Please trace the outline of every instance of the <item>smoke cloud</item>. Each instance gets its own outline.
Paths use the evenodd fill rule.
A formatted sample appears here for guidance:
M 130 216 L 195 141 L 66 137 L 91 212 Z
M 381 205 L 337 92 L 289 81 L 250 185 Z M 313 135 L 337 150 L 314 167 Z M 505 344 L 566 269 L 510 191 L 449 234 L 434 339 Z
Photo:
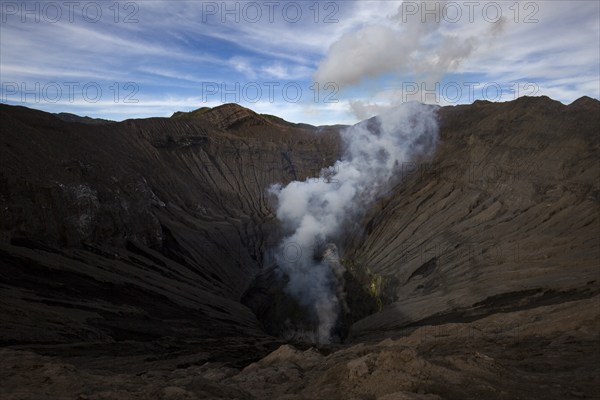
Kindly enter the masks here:
M 405 78 L 416 79 L 428 83 L 430 87 L 448 72 L 457 71 L 484 42 L 488 48 L 493 39 L 503 32 L 507 23 L 507 18 L 503 16 L 493 23 L 474 24 L 469 22 L 469 26 L 449 23 L 442 18 L 431 16 L 425 18 L 420 15 L 402 16 L 402 7 L 398 7 L 398 14 L 382 19 L 381 24 L 366 26 L 356 31 L 347 32 L 331 45 L 313 76 L 316 82 L 334 82 L 341 88 L 354 86 L 368 79 L 373 79 L 390 74 Z M 360 101 L 355 101 L 352 108 L 360 118 L 368 105 L 361 106 Z M 435 1 L 430 3 L 427 8 L 441 10 L 444 2 Z M 424 2 L 420 2 L 420 7 L 426 7 Z M 432 7 L 437 3 L 437 8 Z
M 313 334 L 313 341 L 323 343 L 329 341 L 341 312 L 347 311 L 344 290 L 344 266 L 340 261 L 336 244 L 341 238 L 341 234 L 350 222 L 358 221 L 371 204 L 390 189 L 395 182 L 401 165 L 416 156 L 433 150 L 437 139 L 436 107 L 414 102 L 403 103 L 402 93 L 392 87 L 384 92 L 389 100 L 388 104 L 372 104 L 358 100 L 350 102 L 350 108 L 360 119 L 375 114 L 379 116 L 346 129 L 341 134 L 346 147 L 343 157 L 332 166 L 322 170 L 319 178 L 292 182 L 286 186 L 274 185 L 270 190 L 277 198 L 277 217 L 286 233 L 275 261 L 288 278 L 287 292 L 316 315 L 318 327 Z M 506 17 L 499 18 L 495 23 L 473 24 L 467 27 L 448 23 L 441 19 L 403 16 L 401 6 L 397 14 L 381 20 L 377 25 L 363 26 L 359 30 L 343 34 L 330 48 L 314 74 L 315 82 L 335 82 L 340 88 L 351 87 L 366 82 L 377 84 L 377 78 L 391 74 L 420 80 L 429 84 L 436 82 L 449 72 L 459 70 L 484 41 L 488 47 L 491 40 L 504 30 Z M 443 2 L 433 2 L 427 6 L 442 9 Z
M 321 171 L 319 178 L 291 182 L 287 186 L 273 185 L 269 191 L 277 197 L 276 215 L 287 235 L 282 241 L 275 261 L 288 278 L 287 292 L 313 312 L 318 321 L 318 328 L 312 340 L 319 343 L 328 343 L 340 313 L 348 310 L 344 298 L 344 267 L 340 262 L 336 242 L 347 223 L 360 217 L 366 208 L 389 189 L 395 181 L 402 164 L 418 154 L 426 153 L 434 149 L 437 138 L 436 107 L 413 102 L 404 104 L 368 121 L 364 121 L 340 132 L 345 145 L 344 156 L 332 166 Z

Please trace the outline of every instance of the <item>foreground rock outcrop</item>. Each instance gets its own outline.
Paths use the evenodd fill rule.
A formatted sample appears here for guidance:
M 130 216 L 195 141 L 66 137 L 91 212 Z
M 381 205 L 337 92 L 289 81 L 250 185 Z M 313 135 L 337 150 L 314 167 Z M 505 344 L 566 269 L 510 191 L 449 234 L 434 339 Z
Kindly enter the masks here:
M 344 343 L 318 348 L 273 337 L 281 319 L 302 311 L 286 295 L 275 271 L 262 257 L 277 244 L 278 234 L 266 188 L 274 182 L 283 183 L 316 175 L 321 168 L 333 164 L 342 151 L 337 128 L 294 124 L 233 105 L 150 119 L 113 122 L 50 114 L 25 108 L 0 105 L 0 358 L 0 397 L 10 399 L 265 399 L 538 399 L 595 398 L 599 386 L 600 262 L 600 102 L 585 97 L 567 106 L 542 96 L 505 103 L 481 103 L 439 109 L 440 143 L 434 155 L 399 167 L 399 184 L 376 203 L 364 219 L 349 229 L 340 247 L 350 314 L 344 322 L 348 336 Z
M 420 328 L 401 338 L 324 350 L 310 349 L 301 350 L 289 345 L 283 345 L 263 359 L 240 370 L 222 363 L 202 360 L 202 352 L 193 359 L 173 355 L 167 360 L 149 360 L 138 357 L 119 357 L 119 363 L 108 376 L 105 371 L 115 359 L 103 358 L 94 359 L 92 367 L 82 360 L 66 362 L 57 357 L 43 357 L 31 351 L 7 349 L 1 350 L 0 378 L 3 383 L 0 393 L 6 400 L 32 398 L 97 399 L 333 399 L 422 400 L 480 398 L 503 399 L 549 399 L 594 398 L 599 383 L 597 371 L 598 351 L 597 333 L 600 326 L 597 297 L 534 309 L 498 314 L 470 323 L 452 323 Z

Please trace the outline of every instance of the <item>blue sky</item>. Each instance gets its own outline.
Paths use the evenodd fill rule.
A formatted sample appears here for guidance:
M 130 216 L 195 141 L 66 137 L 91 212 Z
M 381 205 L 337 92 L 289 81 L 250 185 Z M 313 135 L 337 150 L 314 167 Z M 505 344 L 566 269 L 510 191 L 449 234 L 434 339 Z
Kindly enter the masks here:
M 235 101 L 258 112 L 278 115 L 291 121 L 317 124 L 352 123 L 407 100 L 446 104 L 469 103 L 481 97 L 502 102 L 523 95 L 547 95 L 567 104 L 584 95 L 599 98 L 600 82 L 600 3 L 595 1 L 470 2 L 351 1 L 337 2 L 295 1 L 218 2 L 192 1 L 75 1 L 2 1 L 0 11 L 0 61 L 1 101 L 56 112 L 62 111 L 117 120 L 155 116 L 169 116 L 174 112 Z

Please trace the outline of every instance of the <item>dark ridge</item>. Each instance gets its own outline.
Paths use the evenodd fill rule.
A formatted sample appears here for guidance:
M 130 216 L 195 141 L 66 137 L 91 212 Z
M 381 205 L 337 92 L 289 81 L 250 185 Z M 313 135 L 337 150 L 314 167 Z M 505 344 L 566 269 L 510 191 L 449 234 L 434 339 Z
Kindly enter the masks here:
M 188 112 L 178 111 L 174 113 L 171 117 L 172 118 L 196 117 L 200 116 L 207 111 L 208 111 L 212 108 L 208 107 L 202 107 Z
M 586 96 L 584 96 L 574 101 L 570 104 L 568 106 L 569 109 L 579 109 L 593 111 L 598 112 L 600 108 L 600 100 L 596 99 Z
M 98 118 L 93 118 L 86 116 L 82 117 L 78 115 L 69 113 L 57 113 L 53 115 L 55 115 L 62 120 L 68 122 L 74 122 L 88 124 L 106 124 L 115 123 L 116 121 Z

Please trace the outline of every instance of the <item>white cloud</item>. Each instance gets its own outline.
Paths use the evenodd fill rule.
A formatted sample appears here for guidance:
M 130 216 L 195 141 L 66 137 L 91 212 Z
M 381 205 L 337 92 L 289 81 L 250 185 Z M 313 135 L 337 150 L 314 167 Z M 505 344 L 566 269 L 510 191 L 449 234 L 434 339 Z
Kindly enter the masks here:
M 276 62 L 271 64 L 263 66 L 261 70 L 267 77 L 271 77 L 276 79 L 285 80 L 299 79 L 303 78 L 305 79 L 309 77 L 312 71 L 313 70 L 305 66 L 297 66 L 286 64 L 280 62 Z
M 316 80 L 335 80 L 342 86 L 353 86 L 359 89 L 350 92 L 350 110 L 360 118 L 370 116 L 407 99 L 401 88 L 403 83 L 412 82 L 431 88 L 438 81 L 442 87 L 449 78 L 459 84 L 466 82 L 479 82 L 479 92 L 485 83 L 499 83 L 503 88 L 528 85 L 538 90 L 521 90 L 520 94 L 548 95 L 568 103 L 583 95 L 599 97 L 600 40 L 599 24 L 600 2 L 581 2 L 554 1 L 550 2 L 535 2 L 539 9 L 519 2 L 519 16 L 511 14 L 513 3 L 502 3 L 502 17 L 497 23 L 491 23 L 476 12 L 472 23 L 465 17 L 458 23 L 449 23 L 442 18 L 438 25 L 431 19 L 428 24 L 423 24 L 420 17 L 395 25 L 388 20 L 343 34 L 329 49 L 315 73 Z M 524 23 L 525 17 L 534 10 L 538 23 Z M 413 99 L 429 102 L 435 97 L 419 93 Z M 475 97 L 463 96 L 458 102 L 469 102 L 482 96 L 477 92 Z M 515 93 L 504 91 L 501 100 L 509 100 L 515 97 Z M 456 104 L 443 96 L 439 96 L 439 105 Z M 381 85 L 389 85 L 391 80 L 397 82 L 395 90 Z M 391 19 L 399 22 L 399 16 Z M 574 76 L 575 81 L 566 81 Z
M 232 57 L 229 61 L 229 65 L 235 70 L 243 74 L 248 78 L 252 79 L 256 78 L 257 75 L 250 61 L 242 57 Z
M 318 22 L 314 21 L 312 2 L 303 3 L 304 18 L 297 23 L 286 22 L 279 14 L 271 24 L 264 18 L 258 23 L 221 23 L 219 19 L 203 21 L 202 2 L 188 1 L 152 1 L 139 3 L 138 24 L 112 23 L 110 10 L 106 9 L 107 18 L 95 24 L 76 19 L 73 23 L 21 22 L 18 16 L 0 24 L 0 68 L 2 82 L 25 82 L 29 86 L 35 82 L 136 82 L 140 87 L 140 102 L 159 102 L 168 97 L 183 99 L 202 99 L 201 86 L 203 82 L 285 81 L 294 80 L 308 87 L 313 74 L 318 82 L 334 81 L 354 88 L 340 91 L 338 104 L 318 102 L 291 104 L 281 100 L 265 105 L 265 112 L 286 116 L 293 120 L 316 123 L 355 122 L 352 110 L 362 117 L 402 101 L 401 82 L 409 80 L 435 81 L 450 70 L 452 79 L 463 81 L 497 82 L 508 85 L 516 81 L 536 83 L 541 92 L 568 103 L 583 94 L 599 98 L 600 30 L 598 19 L 600 3 L 587 1 L 573 2 L 564 1 L 538 2 L 537 23 L 525 24 L 522 20 L 527 14 L 522 1 L 518 24 L 508 8 L 513 2 L 502 3 L 505 21 L 494 25 L 481 18 L 481 9 L 472 23 L 464 20 L 454 24 L 445 22 L 424 24 L 417 19 L 403 22 L 398 13 L 401 1 L 338 2 L 339 9 L 325 9 L 326 2 L 319 3 Z M 338 23 L 324 23 L 324 17 L 334 10 Z M 134 118 L 141 106 L 122 106 Z M 126 112 L 108 105 L 101 109 L 122 115 Z M 203 104 L 181 103 L 191 109 Z M 64 104 L 66 112 L 79 106 Z

